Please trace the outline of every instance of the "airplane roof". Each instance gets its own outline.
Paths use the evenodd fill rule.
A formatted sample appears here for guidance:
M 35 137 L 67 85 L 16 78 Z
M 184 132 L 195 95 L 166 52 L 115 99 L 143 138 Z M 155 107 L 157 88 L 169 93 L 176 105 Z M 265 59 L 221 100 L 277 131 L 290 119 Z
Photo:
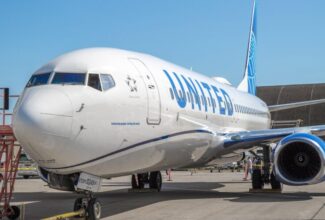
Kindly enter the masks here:
M 76 73 L 85 73 L 90 69 L 97 68 L 95 69 L 106 67 L 108 66 L 112 68 L 117 64 L 115 63 L 120 63 L 122 59 L 121 58 L 134 56 L 141 57 L 146 57 L 155 58 L 149 55 L 136 52 L 119 49 L 111 48 L 97 47 L 99 48 L 88 48 L 76 50 L 66 53 L 52 60 L 48 63 L 43 66 L 34 73 L 37 74 L 51 71 L 55 71 L 59 72 L 60 70 L 67 71 L 67 68 Z

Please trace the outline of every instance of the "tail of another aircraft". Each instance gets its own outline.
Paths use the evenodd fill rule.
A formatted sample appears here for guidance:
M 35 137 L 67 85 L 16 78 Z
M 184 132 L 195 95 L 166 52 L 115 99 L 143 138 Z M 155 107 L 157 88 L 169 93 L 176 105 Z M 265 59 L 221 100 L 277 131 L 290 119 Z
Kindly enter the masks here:
M 256 49 L 257 37 L 256 32 L 257 28 L 256 27 L 257 23 L 256 6 L 256 2 L 254 1 L 250 31 L 249 37 L 249 41 L 247 51 L 246 63 L 245 68 L 244 77 L 242 81 L 237 88 L 238 90 L 242 91 L 247 92 L 254 95 L 256 94 L 256 72 L 255 63 Z

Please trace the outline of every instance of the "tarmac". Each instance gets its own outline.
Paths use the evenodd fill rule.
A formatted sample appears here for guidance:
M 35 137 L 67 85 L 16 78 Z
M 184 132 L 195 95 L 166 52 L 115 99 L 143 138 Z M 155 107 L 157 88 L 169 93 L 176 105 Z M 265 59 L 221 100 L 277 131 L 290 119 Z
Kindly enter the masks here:
M 196 172 L 192 175 L 188 172 L 172 172 L 172 181 L 168 181 L 165 173 L 163 187 L 161 192 L 127 192 L 130 187 L 130 177 L 121 177 L 103 181 L 101 192 L 96 195 L 102 205 L 102 219 L 126 220 L 124 219 L 159 220 L 167 219 L 172 220 L 196 220 L 200 219 L 209 220 L 233 220 L 238 219 L 242 220 L 267 219 L 292 219 L 315 220 L 325 219 L 325 183 L 315 185 L 295 187 L 285 185 L 282 193 L 249 193 L 250 181 L 242 181 L 243 173 L 233 172 L 211 173 L 207 171 Z M 40 219 L 72 211 L 74 200 L 80 196 L 73 193 L 54 190 L 47 187 L 45 182 L 36 178 L 31 179 L 17 179 L 15 189 L 13 202 L 17 204 L 24 204 L 25 208 L 24 218 L 29 220 Z

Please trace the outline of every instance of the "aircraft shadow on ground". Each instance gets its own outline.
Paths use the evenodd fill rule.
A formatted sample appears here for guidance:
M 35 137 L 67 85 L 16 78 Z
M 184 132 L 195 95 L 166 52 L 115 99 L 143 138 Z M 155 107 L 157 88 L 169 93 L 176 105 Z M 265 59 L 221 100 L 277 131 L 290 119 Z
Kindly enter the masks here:
M 222 199 L 231 202 L 259 203 L 262 202 L 266 203 L 279 202 L 304 201 L 312 199 L 312 197 L 325 196 L 325 193 L 309 193 L 305 192 L 293 193 L 273 193 L 248 193 L 248 191 L 244 192 L 221 192 L 217 190 L 225 186 L 224 184 L 207 182 L 208 183 L 196 182 L 165 182 L 161 192 L 127 192 L 127 189 L 112 190 L 95 194 L 96 196 L 102 204 L 102 217 L 108 217 L 157 203 L 168 201 L 177 200 L 211 199 L 211 198 Z M 27 192 L 25 193 L 14 193 L 14 202 L 35 201 L 35 202 L 25 204 L 25 211 L 27 219 L 38 219 L 72 211 L 74 200 L 81 196 L 73 193 L 57 192 L 53 193 L 47 192 Z M 130 184 L 124 183 L 120 184 L 125 186 Z M 113 187 L 117 185 L 116 183 L 112 183 Z

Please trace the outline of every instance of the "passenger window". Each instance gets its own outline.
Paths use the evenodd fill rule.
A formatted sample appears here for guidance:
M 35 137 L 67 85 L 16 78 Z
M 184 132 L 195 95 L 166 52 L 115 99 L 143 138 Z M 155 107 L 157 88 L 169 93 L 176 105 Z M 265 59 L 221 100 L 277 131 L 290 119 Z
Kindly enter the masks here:
M 103 91 L 106 91 L 115 86 L 115 84 L 114 80 L 111 75 L 107 74 L 100 74 L 100 78 L 102 83 Z
M 88 81 L 88 86 L 89 86 L 100 91 L 101 91 L 101 86 L 99 76 L 98 74 L 89 74 Z

